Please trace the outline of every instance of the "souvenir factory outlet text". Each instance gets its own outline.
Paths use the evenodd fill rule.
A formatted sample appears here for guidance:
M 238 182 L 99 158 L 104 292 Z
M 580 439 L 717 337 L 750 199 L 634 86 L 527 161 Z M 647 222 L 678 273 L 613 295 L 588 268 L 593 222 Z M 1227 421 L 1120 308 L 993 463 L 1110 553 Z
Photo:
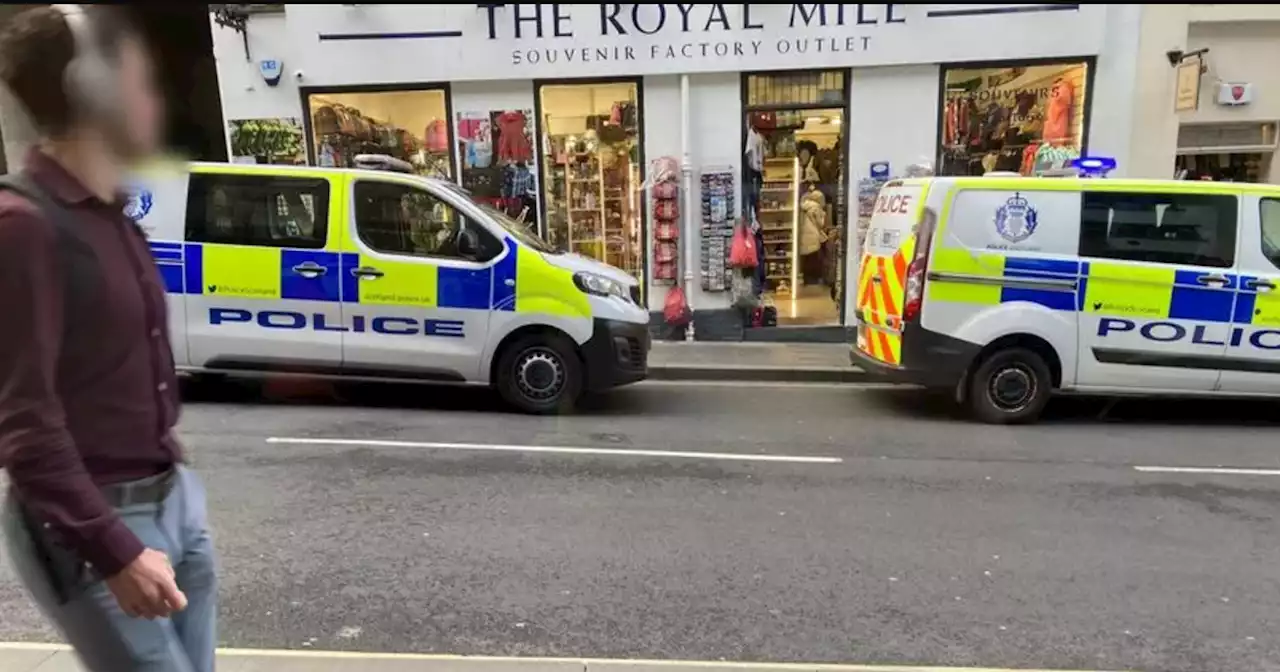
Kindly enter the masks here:
M 774 27 L 753 16 L 751 4 L 739 5 L 737 11 L 727 10 L 725 4 L 635 4 L 601 3 L 589 30 L 601 38 L 677 34 L 682 38 L 659 44 L 641 45 L 620 44 L 511 50 L 511 65 L 686 59 L 759 56 L 770 52 L 781 55 L 868 51 L 873 45 L 872 35 L 860 34 L 813 36 L 804 35 L 754 39 L 714 39 L 717 34 L 757 31 L 799 30 L 821 27 L 847 27 L 853 29 L 907 23 L 902 4 L 791 4 L 785 24 Z M 574 26 L 566 5 L 556 4 L 477 5 L 487 11 L 488 39 L 516 39 L 581 38 L 584 28 Z M 509 19 L 510 31 L 506 30 L 501 18 Z M 506 8 L 506 17 L 499 16 L 498 8 Z

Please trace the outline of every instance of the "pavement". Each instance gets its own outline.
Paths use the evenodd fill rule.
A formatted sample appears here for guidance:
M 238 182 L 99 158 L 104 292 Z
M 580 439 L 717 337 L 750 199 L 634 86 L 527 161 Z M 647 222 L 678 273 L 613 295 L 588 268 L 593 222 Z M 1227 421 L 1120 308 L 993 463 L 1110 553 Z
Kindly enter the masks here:
M 1280 669 L 1280 527 L 1280 453 L 1276 447 L 1274 403 L 1054 401 L 1042 425 L 994 428 L 965 422 L 948 405 L 916 391 L 875 386 L 733 383 L 645 383 L 591 399 L 576 417 L 531 417 L 504 413 L 492 392 L 475 389 L 359 385 L 343 390 L 343 400 L 263 401 L 251 385 L 191 389 L 180 433 L 210 492 L 210 509 L 221 560 L 221 643 L 224 647 L 322 653 L 242 669 L 453 669 L 450 655 L 537 658 L 520 666 L 629 664 L 638 671 L 655 659 L 714 670 L 724 661 L 795 665 L 798 670 L 833 664 L 1053 669 L 1207 672 Z M 0 641 L 51 642 L 57 639 L 0 561 Z M 379 651 L 408 657 L 359 658 Z M 0 670 L 21 669 L 0 657 Z
M 720 342 L 696 342 L 655 341 L 650 356 L 650 377 L 655 380 L 731 380 L 787 382 L 862 382 L 867 380 L 866 374 L 849 363 L 849 344 L 810 343 Z

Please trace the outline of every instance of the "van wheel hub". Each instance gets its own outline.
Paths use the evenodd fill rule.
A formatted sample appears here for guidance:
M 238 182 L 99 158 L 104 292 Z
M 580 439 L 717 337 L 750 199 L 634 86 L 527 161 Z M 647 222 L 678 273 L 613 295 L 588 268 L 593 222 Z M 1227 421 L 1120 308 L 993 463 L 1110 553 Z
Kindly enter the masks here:
M 565 373 L 563 364 L 555 353 L 540 348 L 527 351 L 516 361 L 516 380 L 520 391 L 526 398 L 541 400 L 552 399 L 560 393 L 565 383 Z
M 1018 412 L 1027 406 L 1035 396 L 1037 389 L 1037 385 L 1034 373 L 1022 365 L 1012 365 L 993 372 L 988 385 L 988 395 L 993 404 L 1002 411 L 1011 412 Z

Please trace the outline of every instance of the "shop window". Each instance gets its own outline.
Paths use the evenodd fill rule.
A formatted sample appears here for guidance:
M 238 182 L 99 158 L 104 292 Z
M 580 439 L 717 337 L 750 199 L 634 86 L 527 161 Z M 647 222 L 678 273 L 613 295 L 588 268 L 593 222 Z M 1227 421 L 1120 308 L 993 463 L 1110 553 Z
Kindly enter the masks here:
M 1233 262 L 1236 239 L 1238 200 L 1235 196 L 1109 192 L 1086 192 L 1082 197 L 1080 255 L 1086 257 L 1193 266 L 1230 267 Z
M 973 176 L 995 171 L 1005 171 L 1033 175 L 1069 167 L 1069 162 L 1083 153 L 1085 146 L 1085 118 L 1088 107 L 1089 65 L 1084 62 L 981 68 L 945 68 L 943 72 L 944 98 L 941 105 L 941 141 L 937 174 L 953 176 Z
M 542 158 L 542 186 L 547 226 L 546 239 L 556 247 L 588 256 L 643 278 L 646 240 L 643 231 L 643 203 L 637 190 L 643 179 L 639 84 L 634 81 L 540 86 L 538 92 L 540 131 L 547 150 Z
M 1175 157 L 1175 175 L 1180 179 L 1207 181 L 1254 183 L 1267 183 L 1267 170 L 1271 160 L 1271 153 L 1254 152 L 1256 153 L 1231 153 L 1183 154 Z
M 362 154 L 385 154 L 410 163 L 418 174 L 451 179 L 453 174 L 447 91 L 441 88 L 370 92 L 310 92 L 306 93 L 311 135 L 311 155 L 318 166 L 355 168 L 355 156 Z
M 502 249 L 502 244 L 485 229 L 469 221 L 454 208 L 426 191 L 407 185 L 363 180 L 356 183 L 354 190 L 356 231 L 361 241 L 376 251 L 390 254 L 483 261 L 495 257 Z M 481 243 L 479 254 L 469 258 L 460 253 L 457 246 L 460 232 L 468 228 L 476 233 Z
M 328 180 L 239 175 L 235 176 L 193 174 L 190 178 L 187 203 L 186 240 L 193 242 L 312 249 L 322 248 L 326 243 L 328 213 L 329 185 Z
M 763 253 L 755 281 L 766 301 L 776 307 L 779 325 L 819 325 L 840 323 L 843 298 L 843 264 L 847 227 L 846 148 L 844 123 L 847 96 L 845 71 L 822 71 L 801 73 L 753 74 L 744 76 L 745 108 L 744 189 L 746 207 L 759 225 L 758 244 Z

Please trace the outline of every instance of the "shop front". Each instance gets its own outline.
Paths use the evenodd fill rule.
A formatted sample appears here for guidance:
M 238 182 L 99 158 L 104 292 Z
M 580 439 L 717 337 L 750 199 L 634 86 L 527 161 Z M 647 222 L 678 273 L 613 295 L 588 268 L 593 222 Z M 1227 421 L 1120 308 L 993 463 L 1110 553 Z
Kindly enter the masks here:
M 858 307 L 846 279 L 857 277 L 859 235 L 878 184 L 917 165 L 956 176 L 1007 170 L 1033 175 L 1087 151 L 1111 154 L 1124 164 L 1125 132 L 1097 121 L 1132 116 L 1121 94 L 1133 86 L 1128 32 L 1140 22 L 1138 6 L 1074 5 L 745 4 L 737 5 L 514 4 L 495 5 L 285 5 L 284 14 L 251 17 L 244 36 L 224 27 L 214 29 L 224 115 L 229 120 L 300 120 L 307 162 L 344 167 L 360 153 L 387 153 L 409 162 L 418 173 L 456 180 L 477 198 L 501 208 L 559 249 L 604 261 L 641 278 L 658 336 L 720 340 L 841 340 Z M 732 235 L 738 222 L 750 225 L 759 247 L 758 264 L 745 275 L 728 266 Z M 664 303 L 675 286 L 684 289 L 693 324 L 676 329 L 661 327 Z M 277 69 L 276 82 L 264 77 L 268 60 Z

